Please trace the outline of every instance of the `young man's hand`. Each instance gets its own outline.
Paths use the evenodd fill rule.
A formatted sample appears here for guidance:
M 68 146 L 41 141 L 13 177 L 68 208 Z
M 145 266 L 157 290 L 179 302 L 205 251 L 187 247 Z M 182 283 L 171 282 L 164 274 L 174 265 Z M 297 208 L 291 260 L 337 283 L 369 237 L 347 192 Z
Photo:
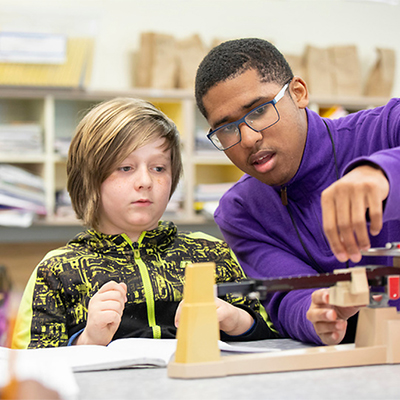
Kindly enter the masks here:
M 368 209 L 370 220 L 370 233 L 375 236 L 381 231 L 383 222 L 382 218 L 383 208 L 382 203 L 389 194 L 389 182 L 381 169 L 367 165 L 363 165 L 354 169 L 322 192 L 321 200 L 323 223 L 323 227 L 333 253 L 340 262 L 345 262 L 349 259 L 354 262 L 359 262 L 361 258 L 360 250 L 367 250 L 370 246 L 366 215 Z
M 99 345 L 108 345 L 119 326 L 127 298 L 126 295 L 127 291 L 127 287 L 125 283 L 118 283 L 114 281 L 109 281 L 101 287 L 99 291 L 93 296 L 89 303 L 88 311 L 88 315 L 86 327 L 82 333 L 74 343 L 78 345 L 86 344 Z
M 243 309 L 236 307 L 229 303 L 218 298 L 215 298 L 216 305 L 217 311 L 217 316 L 219 324 L 220 329 L 227 334 L 233 336 L 241 335 L 250 329 L 254 321 L 253 317 Z M 179 327 L 178 326 L 180 318 L 182 304 L 183 300 L 179 305 L 175 315 L 175 326 Z
M 342 307 L 334 306 L 329 304 L 329 289 L 320 289 L 313 292 L 311 305 L 307 313 L 307 319 L 312 322 L 315 330 L 323 343 L 329 345 L 339 344 L 343 339 L 345 335 L 347 327 L 347 320 L 359 311 L 360 307 Z

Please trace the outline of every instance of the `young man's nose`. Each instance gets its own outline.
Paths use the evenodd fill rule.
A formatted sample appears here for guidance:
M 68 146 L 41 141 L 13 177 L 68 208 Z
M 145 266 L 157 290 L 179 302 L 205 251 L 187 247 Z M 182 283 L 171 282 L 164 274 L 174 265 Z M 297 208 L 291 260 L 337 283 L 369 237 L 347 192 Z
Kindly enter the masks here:
M 262 139 L 263 135 L 262 136 L 262 132 L 257 132 L 252 129 L 247 125 L 244 123 L 240 125 L 241 139 L 240 145 L 245 148 L 248 148 L 253 147 L 256 142 Z

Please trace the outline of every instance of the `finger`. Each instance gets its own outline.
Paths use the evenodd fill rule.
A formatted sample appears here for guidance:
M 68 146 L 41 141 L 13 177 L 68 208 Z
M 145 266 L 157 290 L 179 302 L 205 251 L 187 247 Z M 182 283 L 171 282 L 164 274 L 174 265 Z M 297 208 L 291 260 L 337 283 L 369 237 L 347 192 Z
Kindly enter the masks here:
M 120 285 L 115 281 L 109 281 L 102 285 L 98 291 L 98 293 L 107 292 L 105 291 L 114 290 L 119 290 L 123 289 L 119 287 Z
M 124 295 L 124 301 L 127 302 L 127 286 L 124 282 L 120 282 L 119 284 L 123 291 Z
M 217 312 L 217 318 L 220 323 L 224 321 L 229 318 L 239 309 L 227 302 L 220 299 L 219 298 L 216 302 Z
M 361 253 L 360 255 L 359 249 L 366 250 L 370 247 L 370 243 L 367 226 L 366 213 L 368 206 L 366 199 L 362 193 L 360 193 L 360 196 L 356 196 L 355 201 L 352 202 L 352 222 L 355 235 L 357 239 L 358 248 L 348 248 L 348 251 L 351 256 L 352 261 L 358 262 L 361 258 Z
M 310 308 L 307 312 L 306 316 L 308 320 L 314 324 L 315 325 L 319 323 L 330 323 L 336 321 L 337 317 L 336 311 L 332 309 L 320 308 Z
M 371 235 L 375 236 L 378 235 L 382 228 L 383 224 L 382 217 L 383 207 L 381 198 L 377 196 L 370 195 L 369 197 L 368 195 L 369 212 L 370 224 L 370 231 Z
M 361 255 L 359 251 L 358 244 L 354 233 L 353 216 L 352 212 L 355 208 L 360 207 L 360 199 L 358 198 L 354 199 L 353 194 L 345 192 L 342 196 L 338 196 L 337 203 L 337 212 L 338 228 L 341 241 L 343 247 L 347 255 L 347 259 L 350 258 L 354 261 L 358 261 L 361 259 Z M 360 258 L 357 260 L 355 259 Z
M 321 321 L 314 324 L 314 327 L 316 332 L 319 336 L 322 335 L 328 335 L 333 333 L 342 331 L 344 329 L 345 321 L 343 320 L 337 320 L 331 322 Z
M 127 287 L 125 283 L 122 282 L 118 283 L 114 281 L 110 281 L 106 283 L 98 290 L 97 294 L 98 293 L 104 293 L 114 291 L 118 292 L 122 294 L 123 298 L 126 298 L 127 291 Z
M 329 304 L 329 289 L 318 289 L 313 292 L 311 296 L 313 306 L 325 306 Z
M 121 314 L 123 314 L 122 313 L 124 309 L 124 303 L 119 301 L 115 299 L 107 299 L 106 301 L 102 301 L 99 305 L 99 310 L 103 311 L 107 311 L 107 310 L 111 311 L 115 311 Z
M 98 292 L 96 298 L 101 301 L 112 300 L 119 301 L 117 302 L 125 303 L 126 301 L 126 295 L 120 291 L 118 290 L 109 290 L 107 291 L 102 293 Z
M 338 320 L 333 324 L 325 326 L 322 325 L 318 327 L 316 327 L 316 331 L 322 342 L 327 345 L 334 345 L 340 343 L 344 338 L 347 326 L 347 322 L 342 320 Z M 317 329 L 320 329 L 320 333 L 317 332 Z
M 349 197 L 345 200 L 347 204 L 345 206 L 349 211 L 348 221 L 346 220 L 339 222 L 340 226 L 340 232 L 343 244 L 350 259 L 355 263 L 360 261 L 362 257 L 360 249 L 367 249 L 370 247 L 367 227 L 367 223 L 365 215 L 367 207 L 363 190 L 356 190 L 351 193 Z
M 331 194 L 332 192 L 332 188 L 328 188 L 328 189 L 322 192 L 321 199 L 323 226 L 324 231 L 332 251 L 336 257 L 340 262 L 345 262 L 349 258 L 340 238 L 337 221 L 337 214 L 336 205 Z
M 215 297 L 215 301 L 217 308 L 222 306 L 227 303 L 225 302 L 227 301 L 222 300 L 221 298 Z
M 177 329 L 179 324 L 180 318 L 180 317 L 182 309 L 183 299 L 178 305 L 175 315 L 175 317 L 174 322 L 176 328 L 177 326 Z

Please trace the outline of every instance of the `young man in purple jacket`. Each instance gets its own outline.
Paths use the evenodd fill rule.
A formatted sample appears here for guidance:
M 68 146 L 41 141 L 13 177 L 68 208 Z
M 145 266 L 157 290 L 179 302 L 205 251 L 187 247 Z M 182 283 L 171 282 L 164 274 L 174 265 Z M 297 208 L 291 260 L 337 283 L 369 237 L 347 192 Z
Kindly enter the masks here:
M 290 67 L 281 53 L 267 41 L 259 39 L 239 39 L 223 43 L 210 51 L 200 65 L 197 73 L 195 90 L 197 105 L 211 126 L 208 138 L 245 174 L 222 198 L 215 214 L 215 219 L 227 241 L 234 251 L 247 275 L 254 278 L 309 275 L 357 265 L 380 264 L 390 265 L 391 259 L 361 256 L 360 250 L 384 246 L 388 241 L 400 241 L 400 99 L 392 99 L 386 106 L 359 112 L 337 120 L 326 120 L 307 108 L 309 100 L 306 83 L 299 77 L 293 75 Z M 306 342 L 333 344 L 353 340 L 358 307 L 336 307 L 329 305 L 327 289 L 275 293 L 269 296 L 265 304 L 273 322 L 281 334 Z M 392 302 L 400 309 L 400 301 Z

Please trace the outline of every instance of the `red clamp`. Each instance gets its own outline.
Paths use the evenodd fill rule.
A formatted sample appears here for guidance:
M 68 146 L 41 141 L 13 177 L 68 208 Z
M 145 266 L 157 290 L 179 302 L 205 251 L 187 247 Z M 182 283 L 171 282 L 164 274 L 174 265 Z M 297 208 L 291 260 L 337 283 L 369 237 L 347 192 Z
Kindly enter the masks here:
M 391 275 L 387 277 L 388 281 L 387 283 L 389 299 L 394 300 L 395 300 L 399 299 L 400 295 L 400 276 L 398 275 Z

